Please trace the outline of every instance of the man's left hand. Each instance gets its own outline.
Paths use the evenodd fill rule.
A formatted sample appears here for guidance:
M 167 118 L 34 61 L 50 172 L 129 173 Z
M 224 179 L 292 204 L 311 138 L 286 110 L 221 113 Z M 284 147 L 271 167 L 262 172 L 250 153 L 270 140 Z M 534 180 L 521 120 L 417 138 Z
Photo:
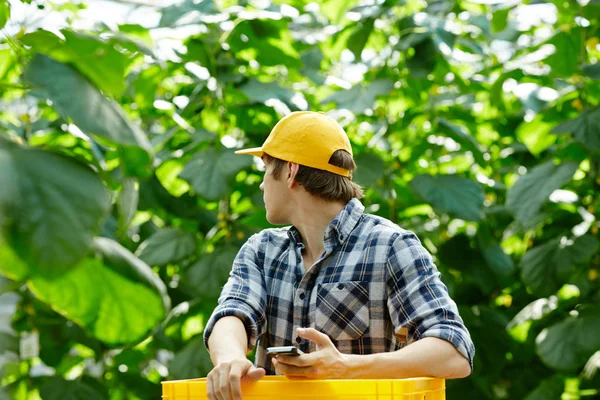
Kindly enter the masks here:
M 347 356 L 339 352 L 328 336 L 312 328 L 298 328 L 297 333 L 301 338 L 312 341 L 316 344 L 317 351 L 311 353 L 298 356 L 278 356 L 272 360 L 274 367 L 286 376 L 290 378 L 327 379 L 334 379 L 347 378 L 348 366 L 348 360 Z

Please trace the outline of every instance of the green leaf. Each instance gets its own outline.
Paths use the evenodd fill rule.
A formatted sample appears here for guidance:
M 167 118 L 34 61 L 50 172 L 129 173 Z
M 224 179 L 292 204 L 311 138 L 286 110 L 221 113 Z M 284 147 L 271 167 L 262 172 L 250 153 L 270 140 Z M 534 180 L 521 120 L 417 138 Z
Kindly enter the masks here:
M 94 248 L 106 267 L 111 269 L 132 282 L 140 283 L 151 289 L 160 296 L 164 307 L 167 312 L 170 308 L 170 301 L 165 284 L 154 272 L 151 268 L 127 249 L 118 243 L 110 239 L 101 237 L 97 237 L 94 241 Z
M 289 42 L 281 37 L 286 33 L 288 33 L 283 21 L 264 20 L 255 19 L 251 20 L 241 20 L 229 35 L 227 41 L 234 53 L 240 53 L 253 50 L 256 54 L 255 58 L 258 63 L 264 66 L 268 66 L 285 65 L 289 68 L 301 68 L 302 64 L 299 59 L 297 52 Z M 252 55 L 245 58 L 252 59 Z
M 573 133 L 576 140 L 592 151 L 600 151 L 600 107 L 597 108 L 583 111 L 580 116 L 574 119 L 568 120 L 554 127 L 551 132 L 555 134 L 560 134 Z
M 340 23 L 345 15 L 346 12 L 356 4 L 357 0 L 328 0 L 323 2 L 320 8 L 322 13 L 331 23 L 335 25 Z
M 226 195 L 231 189 L 230 182 L 240 170 L 249 167 L 252 163 L 252 157 L 237 155 L 233 152 L 228 150 L 220 151 L 211 148 L 199 152 L 188 162 L 179 176 L 190 184 L 198 194 L 209 200 L 216 200 Z
M 508 15 L 511 9 L 512 8 L 504 8 L 506 9 L 501 9 L 494 12 L 492 18 L 491 28 L 493 33 L 501 32 L 505 30 L 508 24 Z
M 514 270 L 515 266 L 511 257 L 505 253 L 499 243 L 491 234 L 488 227 L 481 225 L 480 226 L 477 233 L 477 241 L 484 258 L 489 267 L 499 276 L 509 276 Z
M 366 187 L 371 186 L 383 176 L 385 165 L 384 160 L 376 154 L 368 152 L 364 152 L 355 157 L 355 162 L 357 166 L 357 169 L 352 179 L 358 183 L 358 184 Z
M 419 79 L 427 77 L 434 69 L 437 63 L 437 48 L 432 38 L 428 38 L 425 40 L 421 41 L 414 45 L 414 49 L 415 51 L 414 56 L 406 61 L 406 65 L 410 71 L 411 77 Z
M 194 234 L 186 232 L 173 228 L 169 228 L 160 230 L 151 236 L 140 245 L 135 254 L 146 263 L 153 266 L 168 265 L 166 264 L 174 263 L 195 253 L 197 245 L 197 241 Z
M 556 49 L 555 53 L 546 58 L 546 63 L 551 66 L 553 74 L 563 77 L 569 77 L 576 73 L 579 67 L 579 63 L 581 51 L 583 45 L 581 37 L 582 37 L 580 29 L 578 28 L 567 32 L 561 31 L 554 36 L 548 43 L 554 45 Z
M 477 221 L 481 219 L 484 199 L 484 191 L 479 183 L 453 175 L 440 175 L 436 176 L 426 175 L 418 175 L 410 183 L 410 187 L 439 213 L 448 213 L 452 214 L 458 218 L 469 221 Z
M 30 274 L 30 269 L 14 252 L 3 240 L 0 235 L 0 273 L 14 281 L 21 282 L 25 281 Z
M 90 250 L 93 237 L 99 230 L 109 210 L 110 204 L 109 194 L 100 180 L 90 168 L 74 160 L 61 155 L 33 148 L 25 148 L 0 139 L 0 185 L 3 189 L 0 195 L 0 207 L 3 211 L 2 233 L 6 241 L 19 257 L 27 263 L 33 272 L 49 276 L 59 275 L 74 267 Z
M 50 378 L 50 380 L 40 388 L 40 397 L 44 400 L 107 400 L 107 396 L 97 389 L 96 385 L 91 385 L 83 381 L 68 381 L 61 377 L 54 376 Z
M 267 103 L 269 100 L 274 99 L 279 100 L 288 106 L 292 111 L 296 111 L 305 109 L 307 105 L 301 104 L 297 104 L 293 99 L 296 93 L 280 86 L 280 85 L 275 82 L 269 82 L 267 83 L 261 82 L 255 79 L 251 79 L 251 80 L 239 88 L 252 100 L 261 103 Z
M 4 27 L 10 18 L 10 2 L 9 4 L 7 0 L 1 0 L 0 3 L 0 29 L 4 28 Z
M 551 129 L 553 125 L 549 122 L 545 122 L 542 115 L 538 115 L 532 120 L 528 122 L 523 122 L 517 129 L 516 134 L 520 141 L 526 145 L 529 150 L 533 155 L 538 156 L 545 150 L 556 142 L 556 136 L 552 135 L 549 135 Z
M 184 181 L 178 177 L 184 167 L 182 160 L 178 159 L 171 159 L 162 163 L 156 170 L 156 176 L 167 191 L 172 195 L 176 197 L 182 196 L 190 190 L 190 186 Z
M 135 59 L 121 51 L 117 50 L 114 43 L 106 42 L 96 37 L 71 31 L 65 29 L 60 32 L 65 37 L 64 41 L 48 31 L 40 30 L 24 35 L 22 42 L 32 47 L 34 51 L 47 55 L 64 64 L 71 64 L 97 87 L 104 92 L 117 96 L 121 95 L 126 86 L 125 74 L 129 66 Z
M 224 284 L 227 280 L 238 251 L 236 248 L 225 247 L 225 248 L 216 249 L 213 253 L 203 256 L 184 273 L 183 282 L 190 292 L 199 297 L 207 299 L 213 299 L 218 297 Z
M 165 7 L 162 11 L 162 16 L 159 25 L 162 27 L 173 27 L 178 25 L 178 22 L 186 17 L 190 17 L 185 19 L 186 24 L 197 23 L 202 21 L 202 15 L 211 15 L 216 14 L 220 11 L 218 9 L 212 0 L 185 0 L 185 1 Z
M 151 147 L 146 135 L 128 119 L 120 107 L 105 97 L 89 82 L 74 69 L 43 55 L 36 54 L 30 62 L 25 75 L 26 80 L 35 86 L 44 89 L 49 99 L 53 101 L 55 109 L 65 117 L 70 117 L 77 126 L 84 132 L 90 135 L 97 135 L 119 144 L 139 147 L 149 151 Z M 74 97 L 78 101 L 73 101 Z
M 30 281 L 29 286 L 33 293 L 41 300 L 49 304 L 58 311 L 85 328 L 98 339 L 110 345 L 115 346 L 139 342 L 166 316 L 164 300 L 156 290 L 144 283 L 131 280 L 106 265 L 99 259 L 86 259 L 76 268 L 58 278 L 52 280 L 36 277 Z M 140 271 L 122 271 L 140 278 Z M 151 273 L 150 267 L 145 266 L 145 274 Z M 131 264 L 122 262 L 118 267 Z
M 597 63 L 589 65 L 584 65 L 582 68 L 585 75 L 593 79 L 600 80 L 600 63 Z
M 572 241 L 564 239 L 558 238 L 528 250 L 521 260 L 521 275 L 524 283 L 540 296 L 548 296 L 553 294 L 569 279 L 573 272 L 572 266 L 584 263 L 599 249 L 599 243 L 594 237 L 586 235 L 579 237 Z
M 471 152 L 479 165 L 484 165 L 485 161 L 483 157 L 483 152 L 479 143 L 474 137 L 459 126 L 454 124 L 443 118 L 439 118 L 438 121 L 439 125 L 446 134 L 461 145 L 462 148 Z
M 347 109 L 357 114 L 361 114 L 367 109 L 372 107 L 378 96 L 388 94 L 394 87 L 394 82 L 389 79 L 380 79 L 372 82 L 368 85 L 360 83 L 354 86 L 350 89 L 346 91 L 341 91 L 337 92 L 323 100 L 320 104 L 327 104 L 333 102 L 335 102 L 339 108 Z
M 300 56 L 301 60 L 304 66 L 300 71 L 303 75 L 312 80 L 315 84 L 322 85 L 325 81 L 325 77 L 320 73 L 321 69 L 321 63 L 323 59 L 323 53 L 319 47 L 315 47 L 303 52 Z
M 186 44 L 187 49 L 186 58 L 194 61 L 199 63 L 201 66 L 206 68 L 212 76 L 216 76 L 216 70 L 214 57 L 211 51 L 210 47 L 205 41 L 198 38 L 191 38 Z
M 125 178 L 123 181 L 123 186 L 119 195 L 117 202 L 119 213 L 119 225 L 122 230 L 126 230 L 133 219 L 137 211 L 139 195 L 136 185 L 138 180 L 131 178 Z
M 348 49 L 353 53 L 355 58 L 355 62 L 359 62 L 362 58 L 361 55 L 364 48 L 367 43 L 372 31 L 373 31 L 375 20 L 374 18 L 368 18 L 357 23 L 356 28 L 348 40 Z
M 564 379 L 559 376 L 554 376 L 543 381 L 531 392 L 527 396 L 524 400 L 538 400 L 559 399 L 564 392 L 565 386 Z
M 169 365 L 169 371 L 171 376 L 175 379 L 190 379 L 205 376 L 213 369 L 210 357 L 203 343 L 202 337 L 197 337 L 185 346 L 185 347 L 175 354 Z
M 535 167 L 529 171 L 516 182 L 508 191 L 506 205 L 514 214 L 518 222 L 524 225 L 538 214 L 543 204 L 547 202 L 550 195 L 554 190 L 558 189 L 571 180 L 578 167 L 578 163 L 569 162 L 557 165 L 550 161 Z
M 561 371 L 573 371 L 582 367 L 592 354 L 600 348 L 600 314 L 598 307 L 582 307 L 577 316 L 569 318 L 542 331 L 538 336 L 536 341 L 538 354 L 545 364 L 554 369 Z

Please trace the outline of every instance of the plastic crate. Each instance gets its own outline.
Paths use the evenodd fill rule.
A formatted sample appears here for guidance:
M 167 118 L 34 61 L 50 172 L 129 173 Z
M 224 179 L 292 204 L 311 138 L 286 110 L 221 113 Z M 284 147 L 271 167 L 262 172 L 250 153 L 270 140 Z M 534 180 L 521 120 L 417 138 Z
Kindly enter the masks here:
M 282 376 L 267 376 L 256 382 L 248 382 L 242 383 L 242 395 L 244 400 L 280 400 L 284 399 L 303 400 L 445 400 L 445 383 L 444 379 L 424 378 L 388 380 L 292 380 Z M 166 400 L 200 400 L 209 399 L 206 395 L 206 378 L 187 380 L 162 382 L 163 394 L 162 398 Z

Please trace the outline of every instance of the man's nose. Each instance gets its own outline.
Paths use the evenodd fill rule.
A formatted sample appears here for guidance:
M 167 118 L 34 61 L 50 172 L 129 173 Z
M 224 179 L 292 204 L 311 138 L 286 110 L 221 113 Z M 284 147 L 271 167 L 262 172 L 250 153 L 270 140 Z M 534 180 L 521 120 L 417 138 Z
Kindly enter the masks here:
M 263 192 L 264 190 L 264 181 L 262 182 L 261 183 L 259 187 Z

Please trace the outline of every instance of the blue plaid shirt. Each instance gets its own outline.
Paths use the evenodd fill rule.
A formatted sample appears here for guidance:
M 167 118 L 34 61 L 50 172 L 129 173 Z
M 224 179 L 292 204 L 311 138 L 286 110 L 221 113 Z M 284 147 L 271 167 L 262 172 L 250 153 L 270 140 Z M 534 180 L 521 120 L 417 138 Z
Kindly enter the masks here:
M 268 374 L 275 374 L 275 369 L 266 355 L 266 347 L 295 345 L 305 352 L 315 351 L 315 345 L 296 336 L 296 327 L 313 327 L 329 336 L 340 352 L 350 354 L 367 354 L 395 351 L 414 341 L 427 337 L 436 337 L 449 342 L 472 363 L 475 350 L 470 335 L 458 313 L 456 303 L 450 298 L 430 255 L 414 233 L 405 230 L 383 218 L 363 213 L 364 208 L 359 200 L 353 198 L 328 226 L 324 238 L 325 251 L 309 271 L 305 271 L 302 255 L 303 245 L 299 231 L 294 227 L 264 230 L 250 238 L 238 252 L 228 281 L 222 291 L 218 304 L 205 328 L 204 339 L 206 345 L 217 319 L 227 316 L 236 316 L 244 322 L 251 350 L 258 344 L 255 364 L 266 369 Z

